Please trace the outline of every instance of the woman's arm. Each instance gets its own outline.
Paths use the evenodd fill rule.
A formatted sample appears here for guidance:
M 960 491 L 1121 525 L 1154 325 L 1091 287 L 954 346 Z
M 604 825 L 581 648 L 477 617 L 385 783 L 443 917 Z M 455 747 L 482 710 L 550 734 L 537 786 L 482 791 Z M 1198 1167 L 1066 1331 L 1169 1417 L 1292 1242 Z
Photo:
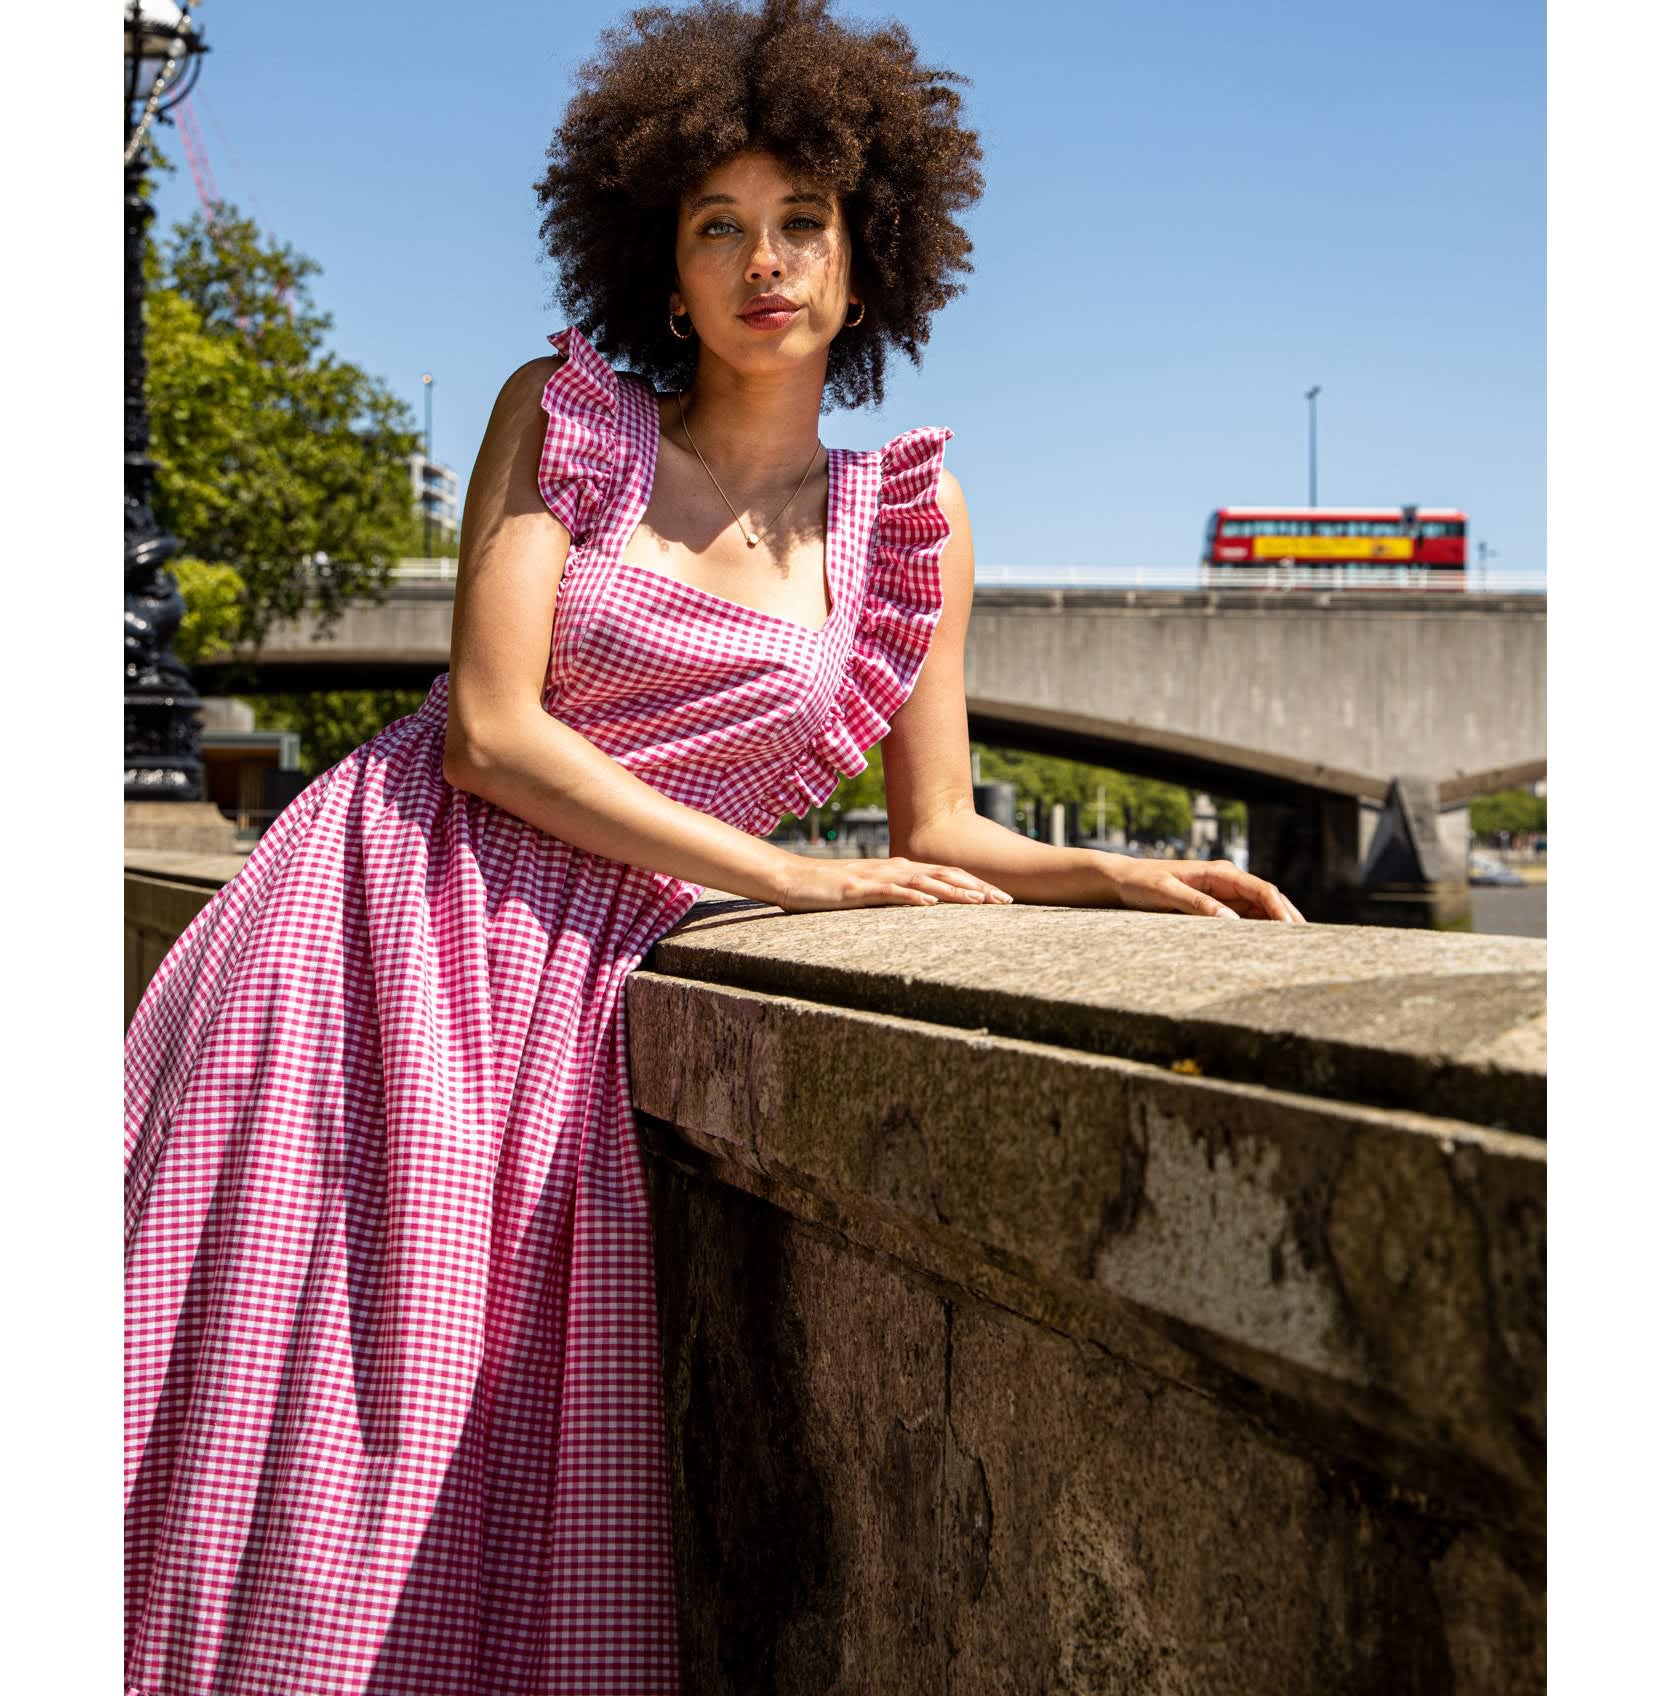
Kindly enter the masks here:
M 1161 861 L 1037 842 L 974 812 L 963 679 L 964 649 L 972 605 L 974 557 L 967 507 L 955 476 L 942 469 L 939 503 L 952 528 L 941 557 L 942 612 L 915 686 L 882 744 L 891 841 L 910 859 L 954 863 L 1025 902 L 1058 905 L 1111 905 L 1231 916 L 1257 916 L 1304 922 L 1298 911 L 1276 887 L 1223 861 Z
M 540 399 L 554 362 L 544 357 L 514 371 L 496 401 L 471 480 L 463 518 L 453 620 L 444 774 L 450 784 L 482 796 L 543 831 L 588 852 L 764 901 L 800 909 L 960 899 L 981 881 L 962 874 L 949 880 L 908 861 L 810 861 L 659 793 L 541 706 L 550 653 L 552 610 L 570 547 L 569 532 L 548 510 L 538 490 L 537 475 L 547 420 Z

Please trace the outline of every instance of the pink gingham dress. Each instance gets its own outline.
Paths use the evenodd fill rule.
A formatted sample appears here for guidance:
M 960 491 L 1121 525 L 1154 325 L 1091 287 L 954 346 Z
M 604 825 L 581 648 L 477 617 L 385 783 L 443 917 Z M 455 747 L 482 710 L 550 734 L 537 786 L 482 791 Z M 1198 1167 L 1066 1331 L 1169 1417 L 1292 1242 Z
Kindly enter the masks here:
M 626 1065 L 623 981 L 653 942 L 689 911 L 700 886 L 573 848 L 442 777 L 448 677 L 439 676 L 419 711 L 390 725 L 314 781 L 281 815 L 159 966 L 131 1022 L 127 1047 L 126 1696 L 658 1696 L 679 1690 L 679 1658 L 651 1231 Z M 830 450 L 826 564 L 832 611 L 820 630 L 732 602 L 620 558 L 649 500 L 659 441 L 655 397 L 569 329 L 551 338 L 562 361 L 546 385 L 541 494 L 575 539 L 555 610 L 544 706 L 660 791 L 757 835 L 828 797 L 841 774 L 856 774 L 913 687 L 940 612 L 939 556 L 949 529 L 935 500 L 948 430 L 912 429 L 875 452 Z

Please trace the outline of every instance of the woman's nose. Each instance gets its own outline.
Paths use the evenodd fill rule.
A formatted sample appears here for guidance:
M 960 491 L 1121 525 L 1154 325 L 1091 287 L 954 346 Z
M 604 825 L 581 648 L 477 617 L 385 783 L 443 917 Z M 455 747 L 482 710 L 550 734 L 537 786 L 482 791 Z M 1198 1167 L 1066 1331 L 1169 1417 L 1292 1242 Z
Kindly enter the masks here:
M 782 272 L 780 260 L 773 245 L 769 232 L 763 230 L 755 243 L 748 265 L 748 276 L 751 281 L 759 281 L 768 278 L 781 278 Z

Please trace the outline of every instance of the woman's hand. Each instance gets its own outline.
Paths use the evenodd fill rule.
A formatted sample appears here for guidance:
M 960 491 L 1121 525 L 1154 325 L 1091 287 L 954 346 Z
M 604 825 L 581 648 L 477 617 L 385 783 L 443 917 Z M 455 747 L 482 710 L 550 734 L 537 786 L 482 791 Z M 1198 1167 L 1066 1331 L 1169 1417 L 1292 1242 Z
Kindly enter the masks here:
M 785 868 L 776 903 L 790 913 L 881 905 L 927 905 L 945 902 L 973 904 L 990 902 L 1009 903 L 1010 895 L 959 867 L 910 860 L 900 856 L 873 859 L 833 860 L 785 853 L 791 863 Z
M 1237 868 L 1230 860 L 1177 861 L 1108 854 L 1108 873 L 1120 904 L 1128 908 L 1156 911 L 1176 911 L 1236 918 L 1247 917 L 1306 923 L 1301 913 L 1276 886 Z

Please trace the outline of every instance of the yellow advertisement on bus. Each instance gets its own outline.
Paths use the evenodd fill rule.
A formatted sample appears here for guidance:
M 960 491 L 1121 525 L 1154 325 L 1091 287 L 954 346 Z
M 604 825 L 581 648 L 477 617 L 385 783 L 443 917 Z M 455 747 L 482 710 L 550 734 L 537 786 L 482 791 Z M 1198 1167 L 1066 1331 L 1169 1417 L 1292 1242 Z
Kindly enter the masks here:
M 1408 562 L 1413 558 L 1412 538 L 1408 536 L 1376 537 L 1267 535 L 1251 537 L 1252 559 L 1262 561 L 1282 560 L 1333 561 Z

